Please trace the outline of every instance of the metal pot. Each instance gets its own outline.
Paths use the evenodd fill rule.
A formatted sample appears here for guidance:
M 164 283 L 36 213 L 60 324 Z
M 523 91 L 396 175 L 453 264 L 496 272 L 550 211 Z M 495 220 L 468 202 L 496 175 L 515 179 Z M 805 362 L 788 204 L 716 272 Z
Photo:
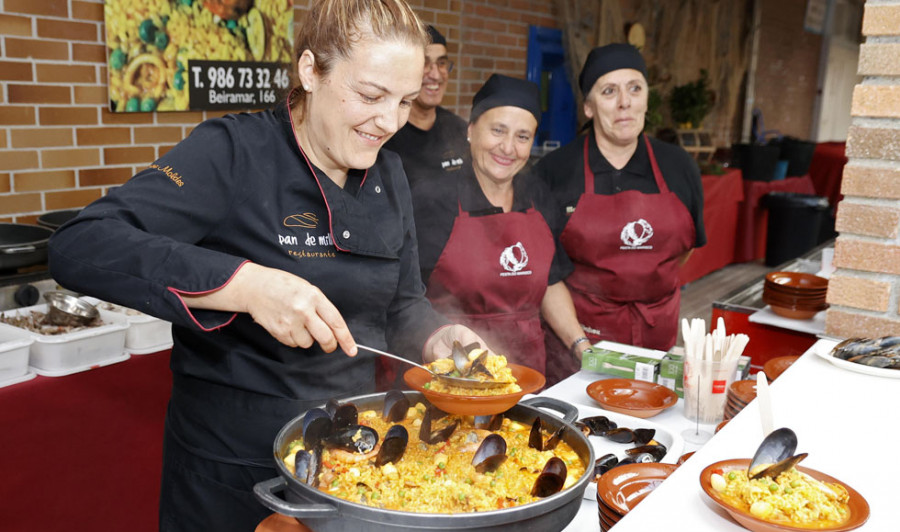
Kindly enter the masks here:
M 49 229 L 35 225 L 0 223 L 0 270 L 10 270 L 45 263 L 47 259 L 47 243 L 53 231 Z
M 283 464 L 281 458 L 290 442 L 301 437 L 303 413 L 282 428 L 274 442 L 275 463 L 280 476 L 257 484 L 254 489 L 257 498 L 267 507 L 273 511 L 299 519 L 318 532 L 339 532 L 349 530 L 364 532 L 418 531 L 424 530 L 507 531 L 520 529 L 550 531 L 559 531 L 566 527 L 579 511 L 583 494 L 590 478 L 594 456 L 593 448 L 586 437 L 570 423 L 577 419 L 578 411 L 573 406 L 552 398 L 537 397 L 521 402 L 503 414 L 507 417 L 529 425 L 539 416 L 546 429 L 552 432 L 565 425 L 562 439 L 571 446 L 587 466 L 585 474 L 571 487 L 539 501 L 516 507 L 476 513 L 454 514 L 434 514 L 406 512 L 374 508 L 334 497 L 297 480 Z M 381 410 L 385 394 L 381 393 L 347 399 L 357 405 L 360 411 L 373 409 Z M 427 402 L 422 394 L 415 392 L 405 392 L 412 403 Z M 564 420 L 537 408 L 544 407 L 563 413 Z M 285 491 L 285 500 L 274 494 Z
M 65 223 L 74 218 L 80 213 L 82 209 L 77 209 L 51 211 L 39 216 L 36 221 L 38 225 L 54 230 L 55 230 Z

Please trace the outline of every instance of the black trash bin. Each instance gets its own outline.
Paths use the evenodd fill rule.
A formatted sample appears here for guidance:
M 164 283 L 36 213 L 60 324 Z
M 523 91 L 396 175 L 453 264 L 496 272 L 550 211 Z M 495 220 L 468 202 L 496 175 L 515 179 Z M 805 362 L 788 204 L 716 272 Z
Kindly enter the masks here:
M 819 243 L 819 234 L 829 207 L 828 198 L 813 195 L 785 192 L 771 192 L 764 197 L 763 204 L 768 210 L 768 221 L 765 262 L 766 266 L 775 266 L 803 255 Z

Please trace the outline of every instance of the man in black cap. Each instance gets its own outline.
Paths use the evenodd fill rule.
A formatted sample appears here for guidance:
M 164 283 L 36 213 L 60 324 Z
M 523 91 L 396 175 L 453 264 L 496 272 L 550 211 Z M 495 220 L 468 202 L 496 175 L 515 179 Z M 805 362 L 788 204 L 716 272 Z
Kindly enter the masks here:
M 466 121 L 440 106 L 442 101 L 453 65 L 447 54 L 446 39 L 432 26 L 427 27 L 433 43 L 426 46 L 425 59 L 425 69 L 421 91 L 411 107 L 408 123 L 385 144 L 385 148 L 394 151 L 400 155 L 410 186 L 418 182 L 444 177 L 459 170 L 468 158 L 469 149 L 466 140 Z

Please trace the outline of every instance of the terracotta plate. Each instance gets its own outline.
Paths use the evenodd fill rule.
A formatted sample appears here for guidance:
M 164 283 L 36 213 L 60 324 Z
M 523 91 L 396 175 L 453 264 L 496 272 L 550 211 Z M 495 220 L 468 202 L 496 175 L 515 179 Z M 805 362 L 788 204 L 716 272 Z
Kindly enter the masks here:
M 828 279 L 807 273 L 797 272 L 776 271 L 766 274 L 765 279 L 772 283 L 787 287 L 806 289 L 821 289 L 828 286 Z
M 770 381 L 774 380 L 795 362 L 800 357 L 796 355 L 790 355 L 773 358 L 767 361 L 764 365 L 763 370 L 765 374 Z
M 632 379 L 619 379 L 615 378 L 596 381 L 588 385 L 586 391 L 589 396 L 599 403 L 604 409 L 641 418 L 648 418 L 656 415 L 677 403 L 678 397 L 674 391 L 664 386 L 650 382 Z
M 526 394 L 533 393 L 541 389 L 545 383 L 545 377 L 535 370 L 528 367 L 515 364 L 508 364 L 521 389 L 519 393 L 488 396 L 465 396 L 434 392 L 423 387 L 432 380 L 431 374 L 420 368 L 411 368 L 404 373 L 404 380 L 411 389 L 421 392 L 436 407 L 448 413 L 460 415 L 490 415 L 504 412 L 513 406 Z
M 611 508 L 623 516 L 636 506 L 672 473 L 678 466 L 674 464 L 654 463 L 644 463 L 631 464 L 615 467 L 600 477 L 597 483 L 598 497 Z
M 751 459 L 733 459 L 717 462 L 706 467 L 700 474 L 700 483 L 703 490 L 712 500 L 730 514 L 736 521 L 749 530 L 756 532 L 783 532 L 787 531 L 808 532 L 810 528 L 797 527 L 772 523 L 755 517 L 748 512 L 729 505 L 710 484 L 710 478 L 714 470 L 720 469 L 726 473 L 731 470 L 742 469 L 746 470 Z M 823 473 L 808 468 L 797 466 L 798 470 L 818 480 L 842 485 L 849 492 L 850 519 L 844 523 L 834 527 L 818 529 L 833 532 L 842 532 L 855 529 L 863 525 L 869 517 L 869 506 L 867 502 L 856 490 L 844 483 Z
M 756 380 L 748 380 L 735 381 L 730 387 L 730 389 L 735 399 L 745 404 L 748 403 L 756 398 Z

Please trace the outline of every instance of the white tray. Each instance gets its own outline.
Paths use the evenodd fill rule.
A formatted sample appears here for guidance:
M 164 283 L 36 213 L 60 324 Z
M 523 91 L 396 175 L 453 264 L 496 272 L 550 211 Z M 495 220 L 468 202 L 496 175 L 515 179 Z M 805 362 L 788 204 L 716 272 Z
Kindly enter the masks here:
M 129 325 L 125 340 L 125 351 L 132 355 L 140 355 L 158 352 L 173 347 L 171 328 L 171 323 L 143 313 L 135 314 L 128 314 L 129 311 L 136 312 L 131 309 L 110 303 L 84 295 L 81 299 L 95 305 L 103 305 L 99 309 L 119 314 L 125 317 Z
M 20 378 L 28 373 L 30 347 L 34 341 L 27 331 L 16 328 L 0 329 L 0 387 L 4 386 L 4 382 Z
M 667 447 L 667 453 L 660 462 L 675 464 L 682 454 L 684 443 L 682 436 L 654 422 L 585 405 L 570 403 L 579 410 L 579 419 L 595 416 L 604 416 L 621 427 L 632 429 L 645 428 L 657 430 L 653 439 Z M 626 457 L 625 450 L 636 446 L 632 443 L 626 444 L 617 443 L 599 436 L 589 436 L 589 440 L 594 448 L 595 459 L 610 453 L 615 454 L 620 460 Z M 584 499 L 596 500 L 596 482 L 589 482 L 583 496 Z M 553 410 L 543 410 L 546 412 L 557 415 Z M 589 464 L 587 468 L 592 469 L 594 464 Z
M 33 379 L 36 377 L 36 373 L 30 371 L 26 371 L 24 375 L 0 381 L 0 388 L 6 387 Z
M 102 310 L 99 315 L 105 324 L 97 327 L 79 329 L 72 332 L 55 335 L 45 335 L 0 323 L 2 327 L 26 332 L 34 341 L 30 348 L 29 366 L 36 373 L 49 376 L 61 376 L 128 359 L 124 349 L 125 337 L 129 325 L 123 315 Z M 46 313 L 49 305 L 43 304 L 2 312 L 4 316 L 26 315 L 32 311 Z
M 788 318 L 777 315 L 772 311 L 769 305 L 749 316 L 748 321 L 777 327 L 813 335 L 823 334 L 825 330 L 825 321 L 826 311 L 820 311 L 811 318 L 806 320 Z

